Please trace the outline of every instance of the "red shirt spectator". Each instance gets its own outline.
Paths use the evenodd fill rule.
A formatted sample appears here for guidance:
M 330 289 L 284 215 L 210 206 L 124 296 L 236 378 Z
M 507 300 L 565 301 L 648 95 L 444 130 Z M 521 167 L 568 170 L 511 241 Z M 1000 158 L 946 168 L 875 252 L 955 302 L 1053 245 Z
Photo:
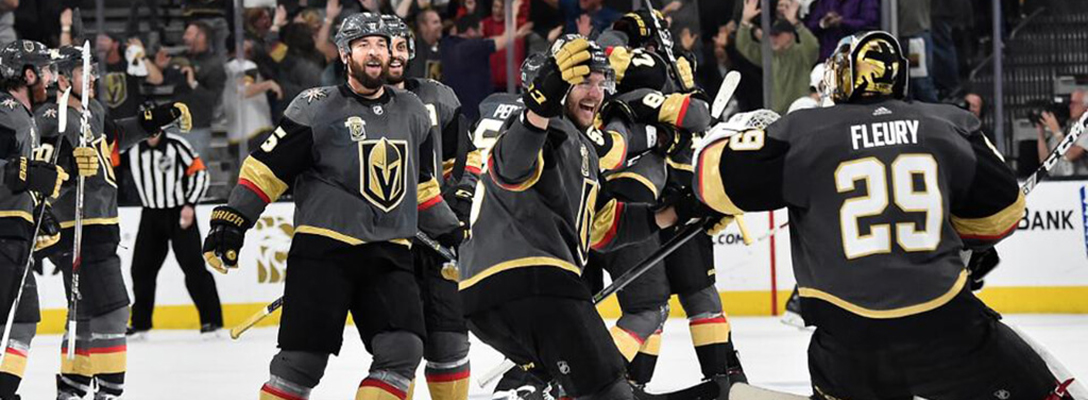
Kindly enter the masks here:
M 483 25 L 483 33 L 485 37 L 494 37 L 502 35 L 505 31 L 505 0 L 494 0 L 492 4 L 491 15 L 482 21 Z M 492 83 L 497 91 L 505 91 L 507 83 L 506 70 L 506 51 L 491 53 L 490 60 Z M 519 28 L 527 23 L 529 15 L 529 3 L 524 1 L 515 1 L 515 6 L 520 6 L 516 13 L 516 23 Z M 519 39 L 514 42 L 514 64 L 516 72 L 520 69 L 521 64 L 525 58 L 525 41 Z M 515 86 L 520 85 L 520 74 L 515 72 L 514 81 Z

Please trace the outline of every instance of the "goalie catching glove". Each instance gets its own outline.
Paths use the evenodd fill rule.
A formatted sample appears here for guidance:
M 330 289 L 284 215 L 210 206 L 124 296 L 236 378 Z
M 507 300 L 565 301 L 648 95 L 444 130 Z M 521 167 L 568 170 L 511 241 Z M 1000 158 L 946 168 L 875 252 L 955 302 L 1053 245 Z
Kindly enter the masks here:
M 144 109 L 140 123 L 141 127 L 148 133 L 157 133 L 176 122 L 181 132 L 186 133 L 192 129 L 192 116 L 186 104 L 180 102 L 176 102 L 172 104 L 160 105 Z
M 566 95 L 571 86 L 581 83 L 590 73 L 589 63 L 592 56 L 589 50 L 590 44 L 585 38 L 578 38 L 561 44 L 541 67 L 532 83 L 522 96 L 523 102 L 529 110 L 542 117 L 549 118 L 559 116 L 563 109 L 562 101 Z
M 26 157 L 17 157 L 9 160 L 4 167 L 4 174 L 3 181 L 12 193 L 21 193 L 25 191 L 29 191 L 44 195 L 50 198 L 57 198 L 62 183 L 68 179 L 69 175 L 59 166 L 42 161 L 33 160 Z
M 224 274 L 228 273 L 230 269 L 237 268 L 238 258 L 242 246 L 244 242 L 245 232 L 252 227 L 253 223 L 235 209 L 228 206 L 220 206 L 213 210 L 210 223 L 211 227 L 203 246 L 204 257 L 208 264 L 217 271 Z

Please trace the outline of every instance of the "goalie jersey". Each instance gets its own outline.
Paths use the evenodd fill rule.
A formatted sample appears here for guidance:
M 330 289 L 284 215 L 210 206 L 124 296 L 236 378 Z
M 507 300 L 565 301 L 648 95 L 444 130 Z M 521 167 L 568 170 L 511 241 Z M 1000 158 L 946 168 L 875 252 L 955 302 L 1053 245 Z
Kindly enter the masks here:
M 39 145 L 39 138 L 33 115 L 17 100 L 6 91 L 0 91 L 0 170 L 4 167 L 7 162 L 16 157 L 32 157 L 32 151 Z M 14 194 L 0 181 L 0 236 L 30 238 L 34 219 L 32 215 L 33 201 L 29 193 Z
M 1012 173 L 980 130 L 980 122 L 970 113 L 952 106 L 891 100 L 869 104 L 841 104 L 831 108 L 802 110 L 785 116 L 765 130 L 751 130 L 706 144 L 699 152 L 693 185 L 700 199 L 719 212 L 730 214 L 788 207 L 793 263 L 801 297 L 817 299 L 866 318 L 896 318 L 922 313 L 942 306 L 963 290 L 969 276 L 959 255 L 961 248 L 977 249 L 991 246 L 1014 231 L 1026 205 Z
M 646 204 L 626 204 L 611 198 L 600 177 L 598 158 L 590 139 L 565 118 L 552 118 L 546 131 L 535 128 L 515 116 L 491 150 L 475 194 L 470 237 L 461 247 L 462 280 L 459 285 L 467 315 L 510 300 L 536 295 L 589 299 L 589 291 L 580 277 L 590 249 L 613 249 L 648 237 L 657 230 L 651 206 Z
M 291 185 L 294 190 L 296 234 L 323 236 L 350 245 L 386 241 L 405 244 L 420 230 L 432 235 L 443 234 L 459 224 L 440 194 L 438 181 L 434 176 L 435 154 L 432 146 L 435 134 L 423 103 L 412 93 L 386 86 L 383 95 L 376 99 L 362 98 L 345 85 L 307 89 L 293 100 L 273 134 L 243 162 L 238 184 L 231 192 L 229 204 L 252 221 L 256 220 L 269 202 L 276 200 Z

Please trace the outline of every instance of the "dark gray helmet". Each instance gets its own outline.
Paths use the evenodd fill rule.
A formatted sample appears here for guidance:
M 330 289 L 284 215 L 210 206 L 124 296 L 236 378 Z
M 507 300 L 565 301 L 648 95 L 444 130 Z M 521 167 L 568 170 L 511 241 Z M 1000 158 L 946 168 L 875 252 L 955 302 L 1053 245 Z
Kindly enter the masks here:
M 83 65 L 82 56 L 82 46 L 77 46 L 67 45 L 57 49 L 57 56 L 54 63 L 57 73 L 69 76 L 74 69 Z M 91 74 L 96 76 L 96 62 L 92 50 L 91 61 Z
M 4 46 L 0 51 L 0 76 L 6 79 L 20 77 L 25 67 L 30 66 L 34 68 L 36 72 L 42 68 L 52 64 L 57 53 L 39 42 L 30 40 L 17 40 Z
M 402 19 L 394 15 L 390 15 L 386 14 L 381 16 L 389 35 L 394 38 L 403 38 L 406 42 L 409 54 L 408 59 L 411 60 L 415 58 L 415 44 L 414 35 L 412 31 Z M 390 47 L 392 47 L 392 43 L 390 43 Z
M 342 51 L 350 53 L 350 46 L 351 42 L 357 39 L 370 36 L 379 36 L 385 38 L 389 43 L 391 40 L 390 34 L 381 15 L 367 12 L 350 15 L 344 19 L 339 30 L 335 36 L 334 40 L 338 48 Z

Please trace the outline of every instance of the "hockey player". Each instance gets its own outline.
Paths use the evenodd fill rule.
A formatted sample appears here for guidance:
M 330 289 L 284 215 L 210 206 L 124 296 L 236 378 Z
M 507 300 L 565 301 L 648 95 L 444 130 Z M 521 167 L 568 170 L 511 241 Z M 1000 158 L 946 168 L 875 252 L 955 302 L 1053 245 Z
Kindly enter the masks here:
M 608 114 L 622 116 L 637 129 L 652 133 L 666 150 L 660 153 L 664 158 L 664 182 L 654 183 L 655 196 L 667 203 L 673 202 L 685 192 L 690 181 L 693 138 L 707 129 L 710 121 L 705 95 L 694 85 L 694 63 L 682 56 L 677 58 L 675 68 L 664 58 L 666 42 L 670 41 L 666 22 L 657 11 L 643 9 L 625 15 L 602 35 L 617 45 L 609 49 L 610 62 L 616 70 L 621 94 L 617 96 L 617 107 L 608 107 L 622 112 Z M 712 238 L 707 235 L 694 238 L 665 259 L 663 272 L 668 294 L 676 294 L 688 318 L 692 341 L 705 379 L 722 381 L 725 386 L 731 382 L 747 382 L 733 345 L 730 327 L 717 290 Z M 660 331 L 638 343 L 639 334 L 625 336 L 614 330 L 614 336 L 621 348 L 638 349 L 629 366 L 630 379 L 643 385 L 650 380 L 656 365 L 660 340 Z M 648 177 L 659 175 L 634 172 L 640 170 L 657 171 L 657 161 L 643 156 L 631 170 L 615 174 L 612 179 L 634 183 L 630 178 L 639 176 L 638 182 L 660 182 Z M 662 273 L 652 270 L 629 296 L 655 297 L 659 296 L 654 286 Z M 633 259 L 638 261 L 634 251 L 625 251 L 617 255 L 619 265 L 631 264 Z M 662 243 L 671 239 L 675 229 L 664 229 L 657 240 Z M 652 244 L 647 244 L 641 251 L 647 254 L 654 250 Z M 664 31 L 659 33 L 654 19 L 663 26 Z M 639 138 L 641 133 L 632 133 L 631 139 Z M 652 160 L 654 164 L 652 169 L 644 165 Z
M 804 317 L 817 326 L 808 351 L 814 398 L 828 399 L 949 398 L 1060 399 L 1069 397 L 1041 358 L 968 290 L 968 274 L 958 253 L 962 249 L 986 249 L 1012 233 L 1024 212 L 1024 198 L 1012 173 L 980 130 L 980 121 L 967 112 L 949 105 L 905 102 L 909 65 L 896 38 L 879 30 L 846 37 L 828 60 L 827 87 L 835 107 L 792 112 L 768 128 L 734 132 L 723 130 L 710 136 L 699 149 L 693 184 L 697 197 L 719 213 L 789 209 L 792 252 Z
M 29 348 L 40 318 L 36 284 L 33 274 L 26 274 L 26 280 L 22 281 L 28 258 L 36 246 L 32 243 L 36 206 L 32 194 L 40 198 L 54 198 L 59 194 L 60 186 L 67 177 L 65 170 L 46 161 L 34 160 L 33 153 L 40 144 L 32 112 L 32 106 L 44 102 L 47 96 L 46 89 L 53 79 L 51 52 L 42 43 L 26 40 L 17 40 L 0 48 L 0 168 L 3 172 L 0 176 L 0 314 L 5 320 L 0 325 L 8 323 L 6 319 L 12 307 L 16 308 L 9 341 L 3 344 L 5 353 L 4 360 L 0 368 L 0 399 L 18 399 L 17 390 L 25 370 Z M 13 305 L 21 283 L 24 291 L 18 305 Z
M 292 101 L 274 134 L 244 161 L 238 184 L 232 191 L 227 205 L 215 208 L 204 248 L 206 260 L 221 273 L 236 267 L 245 232 L 251 227 L 270 201 L 275 201 L 291 184 L 295 193 L 295 232 L 287 261 L 284 302 L 278 341 L 280 351 L 270 362 L 271 377 L 260 391 L 260 399 L 305 399 L 322 378 L 329 354 L 339 353 L 346 317 L 350 311 L 365 346 L 375 356 L 368 375 L 359 385 L 356 400 L 403 399 L 410 395 L 411 382 L 424 352 L 425 325 L 420 291 L 412 272 L 411 240 L 420 229 L 448 245 L 457 241 L 458 221 L 440 195 L 434 168 L 432 124 L 425 107 L 416 95 L 383 85 L 390 58 L 389 35 L 379 14 L 361 13 L 348 16 L 334 38 L 349 77 L 344 85 L 308 89 Z
M 434 80 L 406 77 L 407 68 L 414 55 L 415 40 L 408 26 L 398 16 L 382 15 L 384 22 L 392 38 L 392 53 L 387 80 L 392 86 L 410 91 L 418 96 L 430 114 L 432 128 L 439 132 L 439 138 L 434 141 L 436 159 L 442 160 L 442 191 L 447 202 L 459 219 L 467 224 L 475 184 L 480 171 L 480 156 L 472 147 L 458 99 L 450 88 Z M 469 340 L 460 297 L 457 290 L 457 276 L 455 267 L 444 267 L 447 261 L 426 246 L 415 246 L 412 250 L 415 267 L 415 275 L 422 294 L 427 337 L 424 343 L 425 375 L 432 400 L 466 400 L 470 385 Z
M 523 96 L 526 111 L 509 121 L 491 151 L 476 192 L 472 217 L 472 233 L 462 248 L 463 280 L 459 283 L 471 329 L 479 338 L 522 366 L 532 364 L 545 382 L 556 380 L 568 396 L 581 399 L 633 399 L 631 388 L 624 378 L 623 358 L 617 350 L 590 299 L 590 294 L 580 276 L 590 249 L 616 247 L 634 240 L 644 239 L 660 228 L 675 223 L 675 212 L 670 208 L 654 213 L 647 204 L 624 204 L 610 197 L 599 174 L 599 160 L 595 149 L 603 140 L 590 131 L 612 75 L 604 54 L 591 42 L 581 37 L 558 42 Z
M 114 161 L 119 153 L 181 118 L 183 127 L 188 122 L 187 106 L 174 104 L 155 107 L 139 116 L 115 121 L 106 119 L 104 107 L 92 98 L 87 105 L 81 104 L 83 81 L 82 51 L 80 47 L 66 46 L 58 50 L 59 57 L 55 63 L 59 92 L 72 89 L 67 104 L 47 103 L 36 111 L 35 120 L 41 131 L 45 156 L 50 159 L 52 152 L 59 151 L 58 164 L 85 177 L 82 248 L 80 266 L 81 282 L 77 309 L 76 356 L 74 360 L 67 359 L 67 339 L 61 343 L 61 370 L 57 377 L 58 399 L 81 399 L 96 387 L 95 399 L 114 399 L 122 395 L 126 365 L 126 344 L 125 331 L 128 321 L 128 297 L 117 252 L 120 237 Z M 51 203 L 62 230 L 61 239 L 50 259 L 63 272 L 66 292 L 70 294 L 73 262 L 74 217 L 76 210 L 76 180 L 72 179 L 62 187 L 59 197 Z M 85 106 L 89 111 L 87 146 L 80 148 L 81 116 Z M 68 113 L 59 150 L 54 145 L 60 132 L 58 125 L 60 112 Z M 94 94 L 94 73 L 86 85 L 89 98 Z

